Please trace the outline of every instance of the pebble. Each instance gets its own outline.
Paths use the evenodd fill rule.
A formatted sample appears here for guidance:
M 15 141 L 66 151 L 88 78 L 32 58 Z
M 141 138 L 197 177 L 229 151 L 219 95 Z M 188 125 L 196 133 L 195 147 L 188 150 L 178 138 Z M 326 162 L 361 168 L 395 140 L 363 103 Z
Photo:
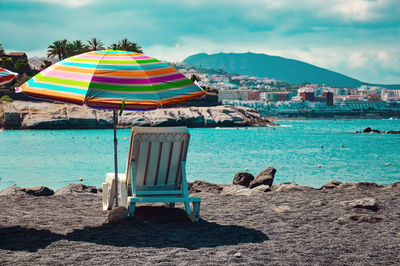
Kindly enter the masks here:
M 241 254 L 242 253 L 238 252 L 233 255 L 237 258 L 241 258 Z

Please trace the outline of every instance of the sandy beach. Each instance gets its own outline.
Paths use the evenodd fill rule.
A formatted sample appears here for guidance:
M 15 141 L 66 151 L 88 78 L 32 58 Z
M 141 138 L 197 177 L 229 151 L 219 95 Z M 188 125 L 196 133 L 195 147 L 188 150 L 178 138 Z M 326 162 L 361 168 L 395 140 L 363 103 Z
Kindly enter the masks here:
M 175 265 L 203 265 L 240 264 L 244 265 L 287 264 L 386 265 L 400 264 L 400 185 L 380 187 L 372 183 L 366 185 L 350 185 L 332 189 L 314 189 L 295 186 L 285 190 L 258 193 L 252 196 L 222 195 L 217 192 L 201 192 L 192 194 L 202 198 L 200 223 L 192 223 L 186 217 L 181 204 L 174 209 L 168 209 L 158 204 L 137 207 L 134 219 L 126 218 L 115 224 L 107 223 L 107 213 L 101 209 L 101 193 L 67 193 L 50 196 L 32 196 L 20 191 L 0 196 L 0 265 L 65 265 L 69 264 L 90 265 L 129 265 L 140 264 Z

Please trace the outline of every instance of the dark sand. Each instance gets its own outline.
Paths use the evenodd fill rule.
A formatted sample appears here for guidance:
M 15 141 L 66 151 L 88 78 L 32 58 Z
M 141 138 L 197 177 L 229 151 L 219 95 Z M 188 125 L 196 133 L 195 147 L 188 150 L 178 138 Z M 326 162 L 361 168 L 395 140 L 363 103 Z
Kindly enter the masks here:
M 103 212 L 101 206 L 101 194 L 83 193 L 45 197 L 33 196 L 22 193 L 0 196 L 0 265 L 40 265 L 44 264 L 115 265 L 158 264 L 165 265 L 202 265 L 241 264 L 246 265 L 287 264 L 386 265 L 400 265 L 400 186 L 383 188 L 371 187 L 351 189 L 309 190 L 298 191 L 266 192 L 256 196 L 225 196 L 203 192 L 195 194 L 202 197 L 200 222 L 196 224 L 188 221 L 181 205 L 174 209 L 167 209 L 161 205 L 137 207 L 134 219 L 125 219 L 117 224 L 105 224 L 107 212 Z M 344 206 L 342 201 L 371 197 L 377 200 L 379 208 L 373 210 Z

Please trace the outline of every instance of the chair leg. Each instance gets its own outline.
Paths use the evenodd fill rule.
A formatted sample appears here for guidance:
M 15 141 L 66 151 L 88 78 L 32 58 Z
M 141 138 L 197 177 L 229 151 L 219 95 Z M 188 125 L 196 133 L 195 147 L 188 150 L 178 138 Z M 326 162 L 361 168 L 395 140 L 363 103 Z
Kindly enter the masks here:
M 194 221 L 197 222 L 199 221 L 200 204 L 200 203 L 201 202 L 192 202 L 193 209 Z
M 102 186 L 102 196 L 103 210 L 111 210 L 114 200 L 115 196 L 114 185 L 112 184 L 107 183 L 103 183 Z
M 132 204 L 132 201 L 129 205 L 128 216 L 132 218 L 133 218 L 134 214 L 135 207 L 136 203 L 134 201 Z
M 190 203 L 188 202 L 183 203 L 185 204 L 185 208 L 187 215 L 191 215 L 192 214 L 190 206 Z

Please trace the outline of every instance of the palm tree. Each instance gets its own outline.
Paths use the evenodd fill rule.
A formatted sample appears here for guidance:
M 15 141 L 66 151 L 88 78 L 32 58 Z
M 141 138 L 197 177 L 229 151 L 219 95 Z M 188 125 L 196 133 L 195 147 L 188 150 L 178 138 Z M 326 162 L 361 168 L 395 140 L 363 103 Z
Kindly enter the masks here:
M 76 40 L 72 42 L 70 46 L 71 50 L 71 54 L 67 57 L 83 53 L 88 51 L 88 47 L 87 46 L 83 44 L 81 40 Z
M 104 48 L 103 44 L 104 45 L 101 40 L 102 39 L 99 39 L 94 37 L 87 41 L 88 45 L 87 45 L 89 50 L 92 51 L 101 50 L 105 49 Z
M 68 47 L 68 41 L 65 39 L 61 40 L 58 40 L 53 42 L 52 44 L 48 46 L 47 53 L 47 57 L 50 58 L 55 58 L 57 55 L 59 60 L 66 58 Z
M 3 48 L 1 42 L 0 45 L 0 56 L 4 55 L 5 53 L 4 49 Z
M 113 45 L 109 46 L 109 49 L 118 50 L 130 51 L 139 53 L 143 53 L 143 51 L 140 46 L 139 46 L 135 43 L 130 41 L 126 38 L 124 38 L 116 44 L 111 44 Z

